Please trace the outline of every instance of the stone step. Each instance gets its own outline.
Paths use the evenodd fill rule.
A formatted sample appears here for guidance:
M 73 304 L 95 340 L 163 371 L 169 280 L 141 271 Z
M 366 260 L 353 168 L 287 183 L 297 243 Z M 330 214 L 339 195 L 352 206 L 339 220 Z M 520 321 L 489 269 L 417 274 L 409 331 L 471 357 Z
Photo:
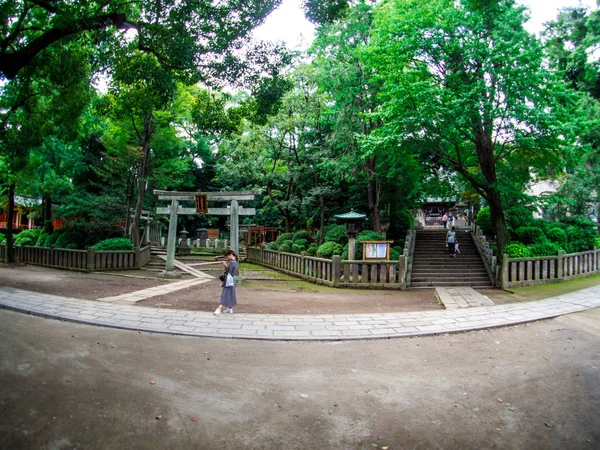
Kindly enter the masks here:
M 494 288 L 490 281 L 487 284 L 477 283 L 454 282 L 442 282 L 440 283 L 427 281 L 429 282 L 418 282 L 412 283 L 411 281 L 410 288 L 413 289 L 430 289 L 436 287 L 456 287 L 467 286 L 472 287 L 475 289 L 487 289 Z
M 439 275 L 434 277 L 423 277 L 419 276 L 417 277 L 413 276 L 410 281 L 419 282 L 425 282 L 429 281 L 434 282 L 460 282 L 458 281 L 467 282 L 489 282 L 489 278 L 486 276 L 466 276 L 468 275 L 454 276 L 450 275 L 450 276 Z
M 459 269 L 455 268 L 449 268 L 432 270 L 431 268 L 420 268 L 418 269 L 413 269 L 412 274 L 413 277 L 420 276 L 429 276 L 434 277 L 442 274 L 447 275 L 456 275 L 467 274 L 470 276 L 474 275 L 477 276 L 487 276 L 487 272 L 485 269 L 473 268 L 466 270 L 462 268 Z

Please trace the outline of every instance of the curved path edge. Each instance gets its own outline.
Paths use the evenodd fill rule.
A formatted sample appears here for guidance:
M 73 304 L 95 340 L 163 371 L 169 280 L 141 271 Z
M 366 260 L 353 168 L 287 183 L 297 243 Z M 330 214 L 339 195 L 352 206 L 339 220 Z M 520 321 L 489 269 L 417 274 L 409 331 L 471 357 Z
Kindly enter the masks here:
M 527 323 L 600 307 L 600 285 L 571 293 L 531 302 L 448 310 L 396 313 L 313 315 L 233 314 L 222 314 L 214 317 L 213 313 L 115 304 L 57 296 L 5 287 L 0 287 L 0 307 L 11 310 L 43 317 L 90 325 L 156 333 L 217 338 L 235 338 L 265 340 L 297 340 L 310 341 L 333 340 L 376 339 L 422 336 L 470 331 Z

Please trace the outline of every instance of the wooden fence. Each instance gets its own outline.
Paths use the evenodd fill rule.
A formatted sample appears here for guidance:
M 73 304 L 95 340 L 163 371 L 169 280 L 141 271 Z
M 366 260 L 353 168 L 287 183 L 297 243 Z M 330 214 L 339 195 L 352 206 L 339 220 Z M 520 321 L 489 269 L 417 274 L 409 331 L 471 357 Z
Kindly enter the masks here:
M 86 250 L 76 250 L 25 246 L 14 246 L 15 261 L 21 263 L 88 272 L 106 270 L 131 269 L 140 268 L 150 261 L 150 246 L 129 251 L 95 251 L 91 246 Z M 6 245 L 0 245 L 0 260 L 6 261 Z
M 400 256 L 398 261 L 353 261 L 341 260 L 341 256 L 334 256 L 331 260 L 327 259 L 254 248 L 247 248 L 247 261 L 259 264 L 306 280 L 318 284 L 339 287 L 355 288 L 406 289 L 406 256 Z
M 501 285 L 503 289 L 515 287 L 537 285 L 559 282 L 588 276 L 600 273 L 600 249 L 596 248 L 590 251 L 570 254 L 560 253 L 556 256 L 550 256 L 530 258 L 509 258 L 506 254 L 502 259 Z

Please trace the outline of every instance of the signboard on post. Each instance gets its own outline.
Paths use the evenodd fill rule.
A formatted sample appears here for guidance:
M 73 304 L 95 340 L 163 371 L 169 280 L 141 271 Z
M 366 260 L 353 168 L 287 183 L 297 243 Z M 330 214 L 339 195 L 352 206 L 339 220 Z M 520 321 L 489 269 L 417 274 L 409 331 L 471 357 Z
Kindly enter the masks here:
M 390 245 L 394 241 L 362 241 L 363 247 L 363 260 L 390 260 Z

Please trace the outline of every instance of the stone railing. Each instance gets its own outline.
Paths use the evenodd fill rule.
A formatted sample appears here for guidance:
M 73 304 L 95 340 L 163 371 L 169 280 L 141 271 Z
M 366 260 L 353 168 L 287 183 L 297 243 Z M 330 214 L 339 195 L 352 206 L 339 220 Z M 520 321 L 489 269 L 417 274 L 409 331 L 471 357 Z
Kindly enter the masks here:
M 132 269 L 140 268 L 150 261 L 150 246 L 129 251 L 95 251 L 91 246 L 86 250 L 79 250 L 24 246 L 14 246 L 15 260 L 20 263 L 88 272 L 105 270 Z M 0 245 L 0 260 L 6 261 L 6 245 Z
M 281 272 L 302 278 L 313 283 L 337 287 L 364 288 L 377 288 L 406 289 L 406 256 L 400 256 L 398 261 L 364 261 L 360 260 L 356 261 L 343 260 L 338 256 L 328 259 L 262 249 L 258 248 L 247 248 L 247 261 L 275 269 Z
M 474 223 L 471 226 L 471 234 L 477 248 L 483 261 L 490 280 L 498 284 L 500 275 L 499 270 L 497 257 L 494 255 L 490 244 L 480 228 Z
M 557 256 L 550 256 L 530 258 L 510 258 L 505 254 L 502 259 L 501 276 L 501 287 L 505 289 L 515 287 L 537 285 L 559 282 L 589 276 L 600 273 L 600 249 L 596 248 L 590 251 L 570 254 L 559 252 Z

